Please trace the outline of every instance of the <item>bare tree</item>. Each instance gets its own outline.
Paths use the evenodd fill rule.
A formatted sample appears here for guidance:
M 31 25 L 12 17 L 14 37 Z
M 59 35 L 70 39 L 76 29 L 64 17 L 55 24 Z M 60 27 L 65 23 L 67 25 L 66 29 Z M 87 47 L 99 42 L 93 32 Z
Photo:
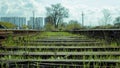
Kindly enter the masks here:
M 48 7 L 46 8 L 47 12 L 47 16 L 50 17 L 56 28 L 58 28 L 58 24 L 63 21 L 63 18 L 67 18 L 69 14 L 67 13 L 69 12 L 68 9 L 64 8 L 66 7 L 61 6 L 61 4 L 54 4 L 56 5 L 51 5 L 51 7 Z
M 109 24 L 112 20 L 111 14 L 109 10 L 108 9 L 104 9 L 102 12 L 103 14 L 102 23 L 104 23 L 104 25 L 105 25 Z

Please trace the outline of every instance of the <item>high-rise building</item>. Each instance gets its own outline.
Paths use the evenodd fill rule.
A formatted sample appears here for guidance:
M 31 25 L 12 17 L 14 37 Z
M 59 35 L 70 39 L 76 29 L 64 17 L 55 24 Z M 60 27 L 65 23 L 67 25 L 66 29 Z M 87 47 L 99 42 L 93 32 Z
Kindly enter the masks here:
M 31 29 L 34 29 L 34 24 L 32 23 L 35 23 L 35 18 L 34 17 L 30 17 L 30 18 L 27 23 L 28 23 L 28 27 Z
M 42 29 L 44 25 L 43 26 L 44 20 L 44 18 L 42 17 L 30 17 L 30 21 L 29 19 L 28 24 L 29 28 L 36 29 Z
M 26 18 L 24 17 L 1 17 L 0 21 L 7 22 L 9 22 L 15 24 L 19 29 L 23 27 L 22 26 L 26 24 Z
M 43 22 L 44 24 L 43 19 L 44 21 L 43 17 L 38 17 L 34 20 L 36 20 L 36 25 L 34 26 L 38 29 L 42 29 L 43 27 Z

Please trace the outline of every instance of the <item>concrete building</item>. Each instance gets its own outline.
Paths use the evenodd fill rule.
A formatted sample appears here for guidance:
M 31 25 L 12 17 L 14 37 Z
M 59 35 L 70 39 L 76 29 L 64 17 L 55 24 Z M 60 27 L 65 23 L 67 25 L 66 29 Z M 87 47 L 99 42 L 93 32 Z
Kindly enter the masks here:
M 20 29 L 22 28 L 22 26 L 26 24 L 26 17 L 2 17 L 1 16 L 0 21 L 13 23 L 14 24 Z
M 41 29 L 45 26 L 43 25 L 44 23 L 44 18 L 42 17 L 30 17 L 30 20 L 28 20 L 28 24 L 29 28 L 34 29 Z

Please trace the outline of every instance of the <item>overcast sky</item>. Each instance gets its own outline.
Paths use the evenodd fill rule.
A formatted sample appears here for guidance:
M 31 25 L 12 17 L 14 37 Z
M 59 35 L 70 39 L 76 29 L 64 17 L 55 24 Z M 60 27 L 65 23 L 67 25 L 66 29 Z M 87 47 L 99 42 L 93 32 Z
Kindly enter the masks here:
M 70 16 L 67 20 L 66 18 L 65 21 L 71 20 L 71 19 L 79 21 L 81 24 L 81 12 L 83 11 L 85 14 L 85 25 L 99 25 L 98 20 L 100 20 L 102 17 L 103 16 L 102 11 L 103 9 L 107 9 L 110 10 L 111 14 L 114 20 L 114 18 L 120 15 L 120 0 L 0 0 L 0 16 L 23 16 L 28 17 L 32 16 L 32 11 L 35 11 L 35 16 L 45 17 L 46 15 L 45 7 L 47 7 L 51 5 L 52 4 L 60 3 L 65 7 L 69 9 L 69 12 Z

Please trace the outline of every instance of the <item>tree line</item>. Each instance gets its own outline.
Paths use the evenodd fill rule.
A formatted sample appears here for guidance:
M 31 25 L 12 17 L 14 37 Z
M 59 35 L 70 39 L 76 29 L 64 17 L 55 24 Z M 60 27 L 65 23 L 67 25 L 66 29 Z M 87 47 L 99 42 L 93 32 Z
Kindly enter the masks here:
M 84 26 L 84 27 L 80 24 L 81 23 L 75 20 L 71 20 L 67 23 L 66 24 L 63 20 L 65 19 L 63 18 L 68 18 L 69 16 L 69 10 L 61 5 L 62 4 L 53 4 L 55 5 L 51 5 L 51 7 L 47 7 L 46 9 L 47 13 L 47 20 L 49 21 L 47 21 L 45 26 L 46 30 L 74 30 L 85 29 L 89 28 L 94 29 L 115 29 L 113 28 L 117 29 L 115 28 L 120 28 L 120 17 L 116 17 L 114 21 L 114 24 L 111 25 L 110 22 L 112 22 L 112 18 L 111 14 L 109 10 L 105 9 L 102 11 L 103 15 L 104 16 L 100 19 L 99 23 L 102 23 L 102 25 L 98 26 L 91 27 L 89 26 Z
M 45 19 L 45 25 L 43 29 L 44 30 L 50 31 L 53 30 L 61 30 L 59 31 L 66 30 L 72 30 L 87 29 L 89 28 L 94 29 L 109 29 L 120 28 L 120 16 L 115 18 L 114 22 L 113 20 L 114 24 L 113 25 L 109 24 L 112 20 L 112 17 L 109 10 L 105 9 L 102 11 L 103 15 L 104 16 L 100 19 L 99 23 L 103 23 L 102 25 L 98 26 L 91 27 L 89 26 L 85 26 L 83 27 L 80 22 L 79 22 L 75 20 L 70 20 L 70 21 L 66 23 L 65 21 L 64 23 L 64 19 L 69 17 L 70 16 L 69 11 L 68 9 L 64 7 L 59 3 L 57 4 L 53 4 L 49 7 L 46 7 L 46 12 L 47 10 L 46 15 L 47 17 Z M 0 22 L 0 25 L 2 25 L 9 29 L 12 28 L 16 28 L 17 26 L 11 23 L 7 22 Z M 26 25 L 22 25 L 24 26 L 21 28 L 25 29 L 29 29 L 30 28 Z

